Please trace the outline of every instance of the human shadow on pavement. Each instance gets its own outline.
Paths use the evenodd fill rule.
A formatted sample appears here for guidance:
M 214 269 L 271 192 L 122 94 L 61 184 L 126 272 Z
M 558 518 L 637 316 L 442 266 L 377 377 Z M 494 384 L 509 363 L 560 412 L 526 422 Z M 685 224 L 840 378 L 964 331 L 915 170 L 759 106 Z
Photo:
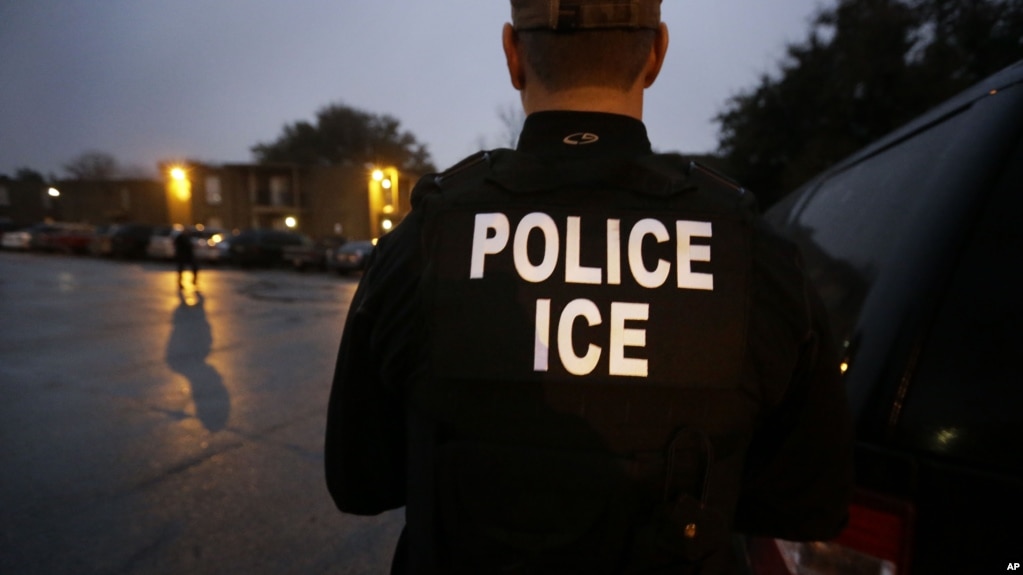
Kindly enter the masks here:
M 221 376 L 206 360 L 212 348 L 212 331 L 204 310 L 205 299 L 201 293 L 196 291 L 193 298 L 179 291 L 180 303 L 173 313 L 171 334 L 166 348 L 166 361 L 171 369 L 185 377 L 189 383 L 198 418 L 205 428 L 213 433 L 225 428 L 230 412 L 230 396 Z

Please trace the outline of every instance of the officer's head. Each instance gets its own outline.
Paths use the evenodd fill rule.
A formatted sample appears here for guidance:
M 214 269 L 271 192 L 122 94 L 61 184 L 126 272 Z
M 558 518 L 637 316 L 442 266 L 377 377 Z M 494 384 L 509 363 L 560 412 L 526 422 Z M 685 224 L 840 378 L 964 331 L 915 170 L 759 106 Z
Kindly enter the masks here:
M 658 74 L 667 46 L 667 30 L 660 20 L 660 0 L 511 0 L 512 22 L 504 27 L 504 44 L 513 86 L 521 90 L 532 82 L 539 83 L 545 91 L 552 93 L 586 87 L 626 91 L 651 85 Z

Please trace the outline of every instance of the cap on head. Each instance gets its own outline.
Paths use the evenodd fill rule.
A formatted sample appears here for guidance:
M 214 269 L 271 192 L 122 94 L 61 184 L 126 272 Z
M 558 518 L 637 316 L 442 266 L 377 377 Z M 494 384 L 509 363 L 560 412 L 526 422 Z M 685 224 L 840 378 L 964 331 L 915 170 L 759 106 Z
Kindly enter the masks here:
M 564 31 L 616 28 L 635 29 L 657 29 L 660 23 L 660 10 L 661 0 L 511 0 L 512 12 L 512 24 L 516 30 L 541 30 Z

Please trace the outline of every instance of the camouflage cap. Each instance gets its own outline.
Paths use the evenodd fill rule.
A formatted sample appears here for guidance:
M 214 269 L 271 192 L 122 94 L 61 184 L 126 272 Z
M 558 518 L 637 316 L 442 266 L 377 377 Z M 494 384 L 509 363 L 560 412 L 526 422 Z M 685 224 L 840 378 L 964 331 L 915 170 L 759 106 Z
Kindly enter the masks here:
M 512 10 L 512 24 L 516 30 L 542 30 L 565 31 L 608 28 L 657 29 L 660 23 L 660 12 L 661 0 L 511 0 Z

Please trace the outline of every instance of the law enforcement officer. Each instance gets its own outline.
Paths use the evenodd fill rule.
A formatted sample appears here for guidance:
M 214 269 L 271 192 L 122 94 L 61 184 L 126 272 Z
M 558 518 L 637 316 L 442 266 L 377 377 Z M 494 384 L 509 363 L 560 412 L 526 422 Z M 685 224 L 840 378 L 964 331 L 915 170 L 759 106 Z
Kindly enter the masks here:
M 512 22 L 502 31 L 508 71 L 528 115 L 516 150 L 485 151 L 416 184 L 410 215 L 379 243 L 350 308 L 339 351 L 328 413 L 325 460 L 328 486 L 339 510 L 370 515 L 405 505 L 407 522 L 391 569 L 402 573 L 728 573 L 736 567 L 732 533 L 754 533 L 790 539 L 826 539 L 843 526 L 851 484 L 849 419 L 835 357 L 818 300 L 808 287 L 795 249 L 769 232 L 755 215 L 751 196 L 726 179 L 677 156 L 652 154 L 642 119 L 643 94 L 659 73 L 669 43 L 658 0 L 512 0 Z

